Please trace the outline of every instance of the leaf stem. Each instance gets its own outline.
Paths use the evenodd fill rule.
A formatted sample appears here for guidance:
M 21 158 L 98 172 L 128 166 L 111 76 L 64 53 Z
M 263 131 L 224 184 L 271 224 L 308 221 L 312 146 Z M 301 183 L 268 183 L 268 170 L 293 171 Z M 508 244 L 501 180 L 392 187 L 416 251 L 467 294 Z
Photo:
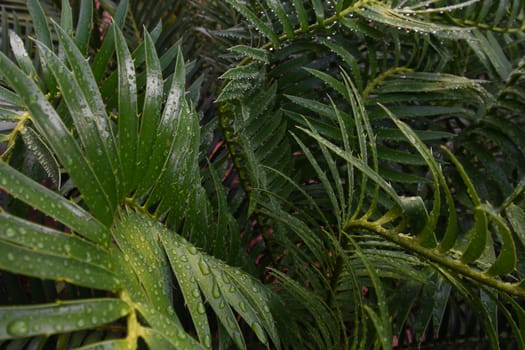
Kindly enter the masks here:
M 466 264 L 442 254 L 437 249 L 427 248 L 423 247 L 415 240 L 407 236 L 404 236 L 395 230 L 387 229 L 374 222 L 358 219 L 347 224 L 344 230 L 363 230 L 368 232 L 377 234 L 392 242 L 397 244 L 408 251 L 414 252 L 422 258 L 438 264 L 446 268 L 462 275 L 472 280 L 491 287 L 509 294 L 521 297 L 525 297 L 525 289 L 518 284 L 514 283 L 504 282 L 484 272 L 475 270 Z

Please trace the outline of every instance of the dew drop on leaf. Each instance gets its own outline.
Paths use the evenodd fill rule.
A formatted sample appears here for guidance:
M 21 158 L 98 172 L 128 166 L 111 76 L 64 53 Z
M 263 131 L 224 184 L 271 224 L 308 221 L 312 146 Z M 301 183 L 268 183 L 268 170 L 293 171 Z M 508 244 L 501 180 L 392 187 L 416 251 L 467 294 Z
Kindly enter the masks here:
M 7 332 L 11 335 L 16 337 L 21 336 L 27 335 L 29 331 L 29 327 L 26 321 L 18 320 L 10 323 L 7 327 Z
M 220 291 L 217 283 L 214 283 L 212 289 L 212 296 L 215 298 L 219 298 L 221 294 L 220 295 Z
M 203 303 L 199 303 L 197 309 L 198 313 L 200 314 L 204 314 L 206 310 L 204 305 Z
M 207 263 L 201 258 L 199 261 L 199 267 L 203 275 L 207 275 L 211 272 L 209 267 Z
M 239 306 L 240 308 L 243 312 L 247 312 L 247 310 L 246 306 L 244 302 L 240 302 Z

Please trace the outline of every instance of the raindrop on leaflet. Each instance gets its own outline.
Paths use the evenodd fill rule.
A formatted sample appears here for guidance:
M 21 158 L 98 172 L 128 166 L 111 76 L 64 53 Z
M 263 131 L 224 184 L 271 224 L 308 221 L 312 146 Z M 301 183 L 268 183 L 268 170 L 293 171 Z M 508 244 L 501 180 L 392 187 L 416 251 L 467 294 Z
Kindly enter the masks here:
M 15 231 L 11 228 L 9 228 L 6 230 L 6 234 L 8 238 L 13 237 L 15 235 Z
M 210 269 L 208 265 L 204 260 L 202 257 L 199 261 L 199 268 L 201 271 L 203 275 L 207 275 L 211 273 Z
M 246 306 L 244 302 L 240 302 L 239 304 L 239 308 L 242 310 L 240 311 L 247 312 L 247 310 Z
M 198 313 L 200 314 L 204 314 L 206 311 L 205 307 L 203 303 L 199 303 L 197 309 Z
M 209 335 L 205 335 L 203 342 L 203 345 L 207 348 L 211 348 L 211 344 L 212 345 L 211 339 Z
M 212 289 L 212 296 L 215 298 L 219 298 L 221 294 L 219 288 L 219 287 L 217 283 L 214 283 Z
M 18 337 L 27 335 L 29 331 L 29 327 L 27 322 L 22 320 L 18 320 L 12 322 L 8 324 L 7 328 L 7 332 L 12 336 L 14 337 Z

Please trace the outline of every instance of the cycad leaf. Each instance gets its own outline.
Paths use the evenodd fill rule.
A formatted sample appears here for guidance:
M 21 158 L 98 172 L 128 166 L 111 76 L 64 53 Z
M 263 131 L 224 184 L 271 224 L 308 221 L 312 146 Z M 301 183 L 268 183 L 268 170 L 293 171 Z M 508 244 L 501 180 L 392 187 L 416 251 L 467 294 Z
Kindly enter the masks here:
M 126 350 L 130 349 L 131 345 L 129 340 L 125 339 L 119 339 L 115 340 L 110 340 L 99 342 L 98 342 L 88 345 L 76 348 L 76 350 Z
M 304 6 L 304 1 L 300 0 L 293 0 L 293 4 L 296 10 L 297 15 L 301 30 L 306 31 L 308 27 L 308 16 Z
M 84 261 L 68 256 L 68 252 L 63 255 L 56 255 L 47 251 L 40 251 L 6 242 L 3 240 L 0 241 L 0 268 L 7 271 L 45 279 L 51 279 L 69 282 L 78 285 L 92 288 L 115 291 L 119 288 L 120 284 L 112 272 L 98 266 L 89 264 Z
M 495 213 L 494 209 L 484 205 L 485 212 L 489 214 L 492 219 L 495 223 L 502 242 L 501 248 L 498 256 L 486 273 L 490 275 L 502 275 L 511 273 L 516 268 L 517 258 L 516 247 L 510 229 L 499 214 Z
M 162 347 L 160 349 L 168 349 L 172 348 L 177 349 L 189 349 L 204 350 L 205 348 L 193 338 L 185 332 L 183 328 L 168 317 L 145 304 L 140 303 L 136 305 L 138 310 L 146 320 L 153 328 L 149 329 L 145 327 L 141 327 L 140 331 L 148 344 L 166 346 L 166 348 Z M 160 339 L 150 339 L 153 337 L 157 337 L 160 336 Z
M 351 240 L 357 255 L 364 265 L 371 280 L 372 285 L 376 294 L 379 315 L 373 309 L 366 305 L 363 306 L 373 322 L 377 332 L 380 341 L 384 349 L 392 349 L 392 329 L 390 317 L 388 310 L 387 302 L 383 287 L 376 268 L 371 264 L 368 258 L 357 244 L 350 236 L 346 236 Z
M 356 12 L 366 18 L 375 21 L 389 25 L 400 29 L 409 30 L 431 34 L 445 38 L 460 39 L 464 39 L 468 37 L 469 33 L 466 29 L 458 27 L 448 26 L 431 22 L 426 22 L 414 17 L 406 16 L 397 9 L 391 8 L 389 4 L 378 2 L 367 2 L 357 9 Z
M 138 193 L 142 194 L 150 190 L 151 186 L 157 182 L 165 170 L 167 156 L 172 152 L 173 144 L 172 140 L 176 130 L 177 122 L 182 112 L 184 95 L 185 79 L 185 74 L 184 63 L 181 52 L 179 50 L 173 79 L 160 120 L 156 126 L 156 130 L 155 143 L 151 155 L 147 171 L 140 180 Z
M 37 134 L 32 127 L 26 127 L 21 130 L 22 139 L 30 151 L 34 153 L 39 162 L 49 177 L 57 187 L 59 190 L 61 186 L 61 178 L 60 167 L 58 162 L 46 143 L 42 140 L 41 136 Z
M 201 299 L 201 292 L 213 309 L 237 346 L 242 350 L 246 346 L 238 324 L 232 314 L 230 306 L 234 308 L 247 322 L 262 342 L 267 343 L 265 332 L 268 332 L 276 344 L 279 344 L 277 333 L 267 305 L 268 301 L 262 286 L 255 282 L 247 275 L 236 269 L 228 267 L 215 259 L 200 252 L 181 237 L 173 234 L 165 229 L 158 233 L 175 272 L 183 272 L 176 276 L 180 283 L 188 284 L 188 281 L 183 282 L 185 268 L 187 274 L 194 276 L 196 283 L 189 281 L 188 287 L 183 287 L 186 304 L 195 303 L 189 310 L 195 310 L 203 316 L 193 316 L 198 323 L 201 317 L 205 317 L 205 307 Z M 202 329 L 204 345 L 208 347 L 211 340 L 209 330 Z
M 377 184 L 400 206 L 402 206 L 402 204 L 399 197 L 391 185 L 385 181 L 382 177 L 365 163 L 361 160 L 354 157 L 348 152 L 344 151 L 334 144 L 324 138 L 315 132 L 299 127 L 303 131 L 310 136 L 325 146 L 337 155 L 343 159 L 347 161 L 353 166 L 360 170 L 365 175 Z
M 127 315 L 129 311 L 128 305 L 119 299 L 91 299 L 71 301 L 62 301 L 52 304 L 48 304 L 29 306 L 0 307 L 0 339 L 19 338 L 42 334 L 53 334 L 91 328 L 109 323 Z
M 142 121 L 140 127 L 140 132 L 138 148 L 137 162 L 137 166 L 142 169 L 147 169 L 150 161 L 151 154 L 155 141 L 156 128 L 161 114 L 161 107 L 163 92 L 162 73 L 159 60 L 153 42 L 149 33 L 145 32 L 145 54 L 147 77 L 147 82 L 142 115 Z
M 513 229 L 521 243 L 525 246 L 525 213 L 523 209 L 512 203 L 505 210 L 506 215 Z
M 0 64 L 5 67 L 4 76 L 20 96 L 24 98 L 25 103 L 37 128 L 49 144 L 82 193 L 87 204 L 94 214 L 105 224 L 110 224 L 113 220 L 112 206 L 97 176 L 84 156 L 74 138 L 51 105 L 32 80 L 16 67 L 4 54 L 0 53 Z
M 9 32 L 9 36 L 11 48 L 17 62 L 20 67 L 26 74 L 34 79 L 37 77 L 37 73 L 32 61 L 30 57 L 25 48 L 24 43 L 20 37 L 14 32 L 10 30 Z
M 122 179 L 123 193 L 126 194 L 132 189 L 135 182 L 136 170 L 136 156 L 138 133 L 139 117 L 137 113 L 137 91 L 135 67 L 123 34 L 118 26 L 113 26 L 118 65 L 118 75 L 119 79 L 118 90 L 119 111 L 118 122 L 118 148 L 122 164 L 122 174 L 120 175 Z
M 0 185 L 10 194 L 37 209 L 61 222 L 84 237 L 96 243 L 108 244 L 109 234 L 107 229 L 86 211 L 76 204 L 64 198 L 58 194 L 46 188 L 4 163 L 0 161 Z
M 92 67 L 94 76 L 96 81 L 100 81 L 103 77 L 106 70 L 109 62 L 115 50 L 115 37 L 114 32 L 111 26 L 117 25 L 122 28 L 124 23 L 128 7 L 128 0 L 123 0 L 118 2 L 119 3 L 116 11 L 111 25 L 107 31 L 106 31 L 104 40 L 101 47 L 95 56 L 94 61 Z
M 266 0 L 266 2 L 268 6 L 276 15 L 278 19 L 281 23 L 283 27 L 284 32 L 290 40 L 294 37 L 294 32 L 292 26 L 284 9 L 280 1 L 278 0 Z
M 42 8 L 40 1 L 34 0 L 27 0 L 27 6 L 32 18 L 33 25 L 35 29 L 36 38 L 50 48 L 53 47 L 50 30 L 46 19 L 47 17 Z
M 111 133 L 107 130 L 101 130 L 106 133 L 102 135 L 96 124 L 102 124 L 96 120 L 105 117 L 104 115 L 100 116 L 95 115 L 91 110 L 89 102 L 83 94 L 79 84 L 73 75 L 54 53 L 43 45 L 39 45 L 42 55 L 48 67 L 55 77 L 74 122 L 87 159 L 94 169 L 96 169 L 98 177 L 105 193 L 111 202 L 111 212 L 116 208 L 117 200 L 117 188 L 111 162 L 111 160 L 116 154 L 108 154 L 106 145 L 111 138 Z
M 485 211 L 481 208 L 481 201 L 470 178 L 457 158 L 447 149 L 443 148 L 443 149 L 448 155 L 454 164 L 467 188 L 468 193 L 474 207 L 474 220 L 475 218 L 474 226 L 471 230 L 471 234 L 469 238 L 469 242 L 460 260 L 465 263 L 471 262 L 479 258 L 485 249 L 488 241 L 488 222 Z
M 134 215 L 124 215 L 112 230 L 113 238 L 123 254 L 124 260 L 127 265 L 127 270 L 132 271 L 131 273 L 138 280 L 144 291 L 149 305 L 160 312 L 173 317 L 175 313 L 172 307 L 170 296 L 171 282 L 168 264 L 162 249 L 154 232 L 151 232 L 151 223 Z
M 74 235 L 65 233 L 32 223 L 4 212 L 0 212 L 0 240 L 39 252 L 74 259 L 85 263 L 87 267 L 91 265 L 111 272 L 113 265 L 111 259 L 106 250 Z
M 278 47 L 280 42 L 279 38 L 272 28 L 265 23 L 252 11 L 239 0 L 226 0 L 226 2 L 233 6 L 237 11 L 241 14 L 258 30 L 265 36 L 270 39 L 274 47 Z
M 81 0 L 80 7 L 80 11 L 78 19 L 75 36 L 75 41 L 79 49 L 83 54 L 87 54 L 88 44 L 89 46 L 89 40 L 91 36 L 91 32 L 93 27 L 93 1 L 89 0 Z
M 267 51 L 263 49 L 255 48 L 249 46 L 243 45 L 237 45 L 230 48 L 229 49 L 230 51 L 244 55 L 253 59 L 264 63 L 268 63 L 269 62 L 268 55 Z

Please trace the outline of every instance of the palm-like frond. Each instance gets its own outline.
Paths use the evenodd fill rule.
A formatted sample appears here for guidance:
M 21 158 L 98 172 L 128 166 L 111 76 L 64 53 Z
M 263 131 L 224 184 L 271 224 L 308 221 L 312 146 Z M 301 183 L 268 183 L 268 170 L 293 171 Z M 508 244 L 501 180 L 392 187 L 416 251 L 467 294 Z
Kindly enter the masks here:
M 2 250 L 1 269 L 14 273 L 77 286 L 105 291 L 105 297 L 52 302 L 34 306 L 22 305 L 2 307 L 0 340 L 59 334 L 49 342 L 68 342 L 61 334 L 90 330 L 94 336 L 74 345 L 136 348 L 140 337 L 152 348 L 211 348 L 213 339 L 209 318 L 213 314 L 213 328 L 218 322 L 237 347 L 246 348 L 243 328 L 247 325 L 261 342 L 279 347 L 279 339 L 269 307 L 270 295 L 261 284 L 239 269 L 230 267 L 201 251 L 179 234 L 190 238 L 202 247 L 211 249 L 217 239 L 227 232 L 227 226 L 217 227 L 215 238 L 207 233 L 215 224 L 208 212 L 212 207 L 200 182 L 198 158 L 200 139 L 196 111 L 185 96 L 185 65 L 179 49 L 173 74 L 165 87 L 162 72 L 162 58 L 158 57 L 152 37 L 147 33 L 141 47 L 143 60 L 133 60 L 118 23 L 111 26 L 112 36 L 106 37 L 115 47 L 103 46 L 96 57 L 116 55 L 116 98 L 114 111 L 107 110 L 111 96 L 104 94 L 104 86 L 111 83 L 112 74 L 100 83 L 95 75 L 99 67 L 86 66 L 84 30 L 78 30 L 73 38 L 57 24 L 53 25 L 58 45 L 41 38 L 36 43 L 40 60 L 51 78 L 44 86 L 39 86 L 30 61 L 18 61 L 19 67 L 5 55 L 0 55 L 6 83 L 20 99 L 16 101 L 26 117 L 19 122 L 18 130 L 32 130 L 32 125 L 58 161 L 69 187 L 75 187 L 81 197 L 75 203 L 44 187 L 4 162 L 0 163 L 1 187 L 14 197 L 56 220 L 65 229 L 52 229 L 2 211 Z M 126 337 L 105 340 L 106 330 L 113 326 L 126 331 Z M 51 81 L 56 82 L 55 93 L 44 96 Z M 15 58 L 23 57 L 22 51 L 15 53 Z M 239 324 L 237 314 L 246 322 Z M 187 304 L 187 312 L 179 307 Z M 182 318 L 187 313 L 191 319 Z M 229 251 L 234 256 L 239 252 Z

